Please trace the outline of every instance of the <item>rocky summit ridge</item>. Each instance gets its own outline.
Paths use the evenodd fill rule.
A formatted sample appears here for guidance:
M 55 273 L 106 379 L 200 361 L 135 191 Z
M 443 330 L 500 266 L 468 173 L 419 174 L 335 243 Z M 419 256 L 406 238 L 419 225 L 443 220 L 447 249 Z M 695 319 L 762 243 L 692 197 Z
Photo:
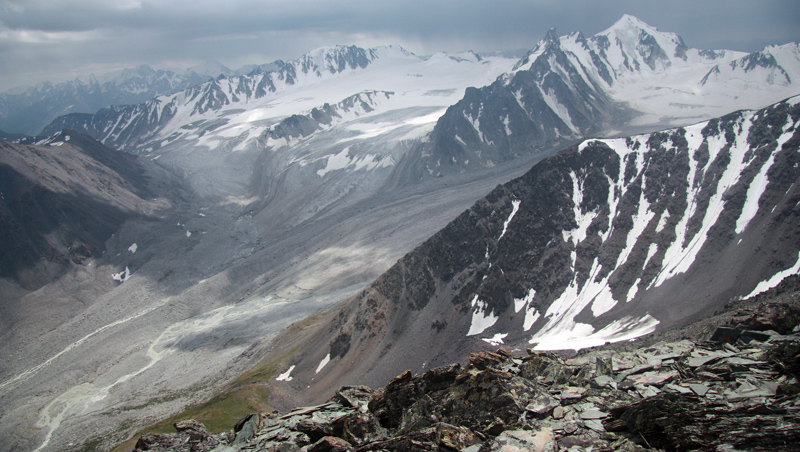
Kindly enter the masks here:
M 470 354 L 467 366 L 456 364 L 435 368 L 414 377 L 409 370 L 394 378 L 385 388 L 375 390 L 364 386 L 342 386 L 325 404 L 295 409 L 287 413 L 254 413 L 240 420 L 229 433 L 211 434 L 198 421 L 184 420 L 174 423 L 178 433 L 141 435 L 134 450 L 173 451 L 417 451 L 461 450 L 475 452 L 531 450 L 537 451 L 678 450 L 799 450 L 800 437 L 800 307 L 800 278 L 794 275 L 764 295 L 733 303 L 722 313 L 678 331 L 640 341 L 590 349 L 570 358 L 556 353 L 529 351 L 521 357 L 505 349 Z M 712 323 L 725 321 L 724 325 L 710 329 Z

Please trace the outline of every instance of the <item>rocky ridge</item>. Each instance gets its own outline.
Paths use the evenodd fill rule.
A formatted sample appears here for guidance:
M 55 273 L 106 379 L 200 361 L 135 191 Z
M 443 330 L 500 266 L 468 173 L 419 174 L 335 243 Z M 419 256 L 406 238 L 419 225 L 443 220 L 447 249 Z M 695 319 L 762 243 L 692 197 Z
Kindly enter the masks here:
M 239 108 L 255 109 L 254 103 L 293 87 L 313 84 L 338 74 L 362 70 L 381 57 L 407 59 L 411 60 L 417 58 L 401 48 L 388 47 L 376 49 L 364 49 L 353 46 L 336 46 L 317 49 L 295 60 L 284 63 L 280 61 L 245 75 L 222 76 L 216 79 L 189 87 L 182 91 L 151 98 L 141 103 L 128 105 L 114 105 L 100 109 L 93 113 L 73 113 L 58 117 L 42 130 L 41 135 L 45 136 L 64 128 L 72 128 L 92 136 L 107 145 L 127 152 L 142 154 L 167 145 L 174 141 L 188 129 L 193 129 L 201 125 L 200 136 L 217 129 L 229 122 L 230 111 Z M 170 121 L 188 119 L 188 123 L 169 129 Z
M 196 421 L 186 420 L 176 423 L 177 434 L 142 434 L 134 450 L 217 451 L 336 451 L 407 450 L 430 451 L 463 450 L 474 452 L 525 450 L 547 451 L 628 450 L 796 450 L 800 438 L 800 295 L 797 276 L 789 278 L 768 294 L 747 303 L 735 302 L 727 312 L 708 321 L 727 319 L 726 325 L 698 332 L 688 327 L 673 334 L 694 336 L 690 339 L 661 341 L 628 350 L 611 347 L 595 348 L 569 358 L 552 352 L 533 352 L 520 357 L 505 349 L 470 354 L 468 365 L 455 364 L 432 369 L 414 377 L 409 370 L 394 378 L 385 388 L 374 390 L 364 386 L 343 386 L 325 404 L 300 408 L 285 413 L 255 413 L 244 418 L 228 433 L 212 434 Z

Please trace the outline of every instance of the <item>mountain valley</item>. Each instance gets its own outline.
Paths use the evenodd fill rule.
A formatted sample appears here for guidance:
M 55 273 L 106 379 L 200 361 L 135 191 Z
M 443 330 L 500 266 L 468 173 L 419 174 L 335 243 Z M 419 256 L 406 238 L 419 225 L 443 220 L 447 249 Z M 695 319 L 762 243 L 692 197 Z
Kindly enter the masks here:
M 54 119 L 40 136 L 1 143 L 3 248 L 0 282 L 3 330 L 0 342 L 0 450 L 107 450 L 143 428 L 214 396 L 259 364 L 269 366 L 248 386 L 246 409 L 256 410 L 261 402 L 283 409 L 326 400 L 339 385 L 381 386 L 408 368 L 416 372 L 462 360 L 468 353 L 501 345 L 516 351 L 584 348 L 678 327 L 712 314 L 733 299 L 754 295 L 799 272 L 800 246 L 798 177 L 800 48 L 796 42 L 751 53 L 690 49 L 680 38 L 626 15 L 610 28 L 591 37 L 550 32 L 522 59 L 464 53 L 419 57 L 398 46 L 364 49 L 353 46 L 322 47 L 296 60 L 260 66 L 245 74 L 231 74 L 130 105 L 105 106 L 94 113 L 71 113 Z

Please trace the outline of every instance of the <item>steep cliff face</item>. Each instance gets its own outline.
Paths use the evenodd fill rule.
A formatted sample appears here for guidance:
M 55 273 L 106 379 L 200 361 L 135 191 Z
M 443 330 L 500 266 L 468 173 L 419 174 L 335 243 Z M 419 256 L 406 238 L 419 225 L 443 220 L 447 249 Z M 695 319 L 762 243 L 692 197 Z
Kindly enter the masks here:
M 762 291 L 800 269 L 799 150 L 800 98 L 794 98 L 759 111 L 739 112 L 694 126 L 627 138 L 585 141 L 537 164 L 525 175 L 494 190 L 407 256 L 345 305 L 296 358 L 294 376 L 304 384 L 321 385 L 353 379 L 370 382 L 409 367 L 419 369 L 452 361 L 458 354 L 486 343 L 545 349 L 579 348 L 628 339 L 660 329 L 675 327 L 714 312 L 731 299 Z

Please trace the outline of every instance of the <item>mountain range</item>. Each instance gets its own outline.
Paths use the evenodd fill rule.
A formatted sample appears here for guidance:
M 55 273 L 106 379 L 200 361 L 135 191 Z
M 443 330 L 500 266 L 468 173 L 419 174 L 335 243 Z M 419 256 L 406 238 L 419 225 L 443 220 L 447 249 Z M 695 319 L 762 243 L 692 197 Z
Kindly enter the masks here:
M 280 61 L 267 65 L 251 65 L 234 71 L 216 62 L 210 62 L 180 71 L 153 69 L 147 65 L 142 65 L 96 76 L 80 77 L 73 80 L 56 84 L 45 82 L 26 88 L 13 88 L 0 93 L 0 129 L 8 133 L 30 135 L 37 134 L 56 117 L 73 112 L 91 113 L 111 105 L 124 105 L 135 104 L 146 101 L 156 96 L 178 92 L 222 76 L 228 76 L 255 71 L 281 63 Z
M 399 372 L 453 362 L 482 347 L 581 348 L 679 326 L 714 312 L 728 300 L 762 291 L 798 269 L 797 181 L 799 48 L 796 42 L 751 53 L 691 49 L 678 37 L 625 15 L 610 28 L 587 39 L 578 32 L 559 37 L 553 29 L 522 59 L 464 53 L 419 57 L 395 45 L 367 50 L 352 46 L 322 47 L 297 60 L 256 67 L 246 74 L 230 74 L 137 104 L 59 116 L 38 136 L 7 145 L 12 186 L 3 188 L 3 216 L 18 232 L 6 242 L 20 247 L 26 260 L 5 259 L 2 283 L 6 324 L 0 347 L 0 430 L 9 450 L 107 448 L 152 422 L 208 397 L 260 361 L 260 383 L 239 388 L 229 399 L 248 407 L 267 396 L 275 407 L 322 400 L 344 382 L 381 386 Z M 43 206 L 34 216 L 14 207 L 29 197 Z M 59 191 L 98 203 L 97 208 L 57 195 Z

